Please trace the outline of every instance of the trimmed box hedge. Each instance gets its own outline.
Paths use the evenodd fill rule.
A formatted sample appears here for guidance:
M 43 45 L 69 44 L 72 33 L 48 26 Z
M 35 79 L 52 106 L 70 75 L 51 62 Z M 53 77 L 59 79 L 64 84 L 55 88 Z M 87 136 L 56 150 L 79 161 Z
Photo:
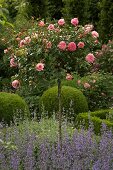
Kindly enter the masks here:
M 17 118 L 19 120 L 24 120 L 26 118 L 30 118 L 30 112 L 27 104 L 23 98 L 18 95 L 13 93 L 1 92 L 0 93 L 0 122 L 2 122 L 2 121 L 7 124 L 10 125 L 10 122 L 13 122 L 14 124 L 15 119 L 17 122 Z
M 65 113 L 66 118 L 70 120 L 71 119 L 75 120 L 76 117 L 79 113 L 88 111 L 88 106 L 86 98 L 81 91 L 75 88 L 68 86 L 62 86 L 61 91 L 61 95 L 62 111 L 63 113 L 63 108 Z M 51 88 L 50 88 L 44 92 L 39 101 L 39 105 L 40 113 L 44 112 L 47 113 L 48 113 L 48 117 L 51 117 L 55 111 L 56 115 L 58 111 L 58 87 L 56 86 Z M 69 110 L 72 109 L 72 111 Z
M 78 128 L 82 125 L 87 129 L 89 128 L 91 122 L 92 123 L 93 123 L 94 128 L 94 132 L 97 134 L 100 134 L 101 130 L 102 124 L 105 124 L 108 129 L 113 128 L 113 109 L 107 109 L 103 110 L 99 110 L 94 112 L 90 112 L 80 113 L 81 114 L 77 115 L 76 122 L 75 126 Z

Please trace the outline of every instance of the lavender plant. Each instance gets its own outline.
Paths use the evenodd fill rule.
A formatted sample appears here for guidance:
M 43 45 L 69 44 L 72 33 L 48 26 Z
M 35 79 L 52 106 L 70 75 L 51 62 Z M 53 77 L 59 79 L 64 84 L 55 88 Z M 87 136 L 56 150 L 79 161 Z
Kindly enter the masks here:
M 1 129 L 0 137 L 1 135 L 0 144 L 0 169 L 3 170 L 71 170 L 109 170 L 113 169 L 113 133 L 111 130 L 107 130 L 106 126 L 102 124 L 101 136 L 94 135 L 92 125 L 86 132 L 82 126 L 79 130 L 75 129 L 70 137 L 67 131 L 63 131 L 63 137 L 62 148 L 57 139 L 57 138 L 53 141 L 49 140 L 51 139 L 46 137 L 48 136 L 42 138 L 37 131 L 33 130 L 29 127 L 24 124 L 24 130 L 16 126 L 12 128 L 8 129 Z

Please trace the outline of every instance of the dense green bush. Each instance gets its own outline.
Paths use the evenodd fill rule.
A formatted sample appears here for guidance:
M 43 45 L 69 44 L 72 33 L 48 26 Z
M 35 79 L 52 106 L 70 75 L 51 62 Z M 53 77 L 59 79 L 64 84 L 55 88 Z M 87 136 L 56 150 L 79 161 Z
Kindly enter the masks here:
M 79 113 L 83 112 L 88 111 L 88 105 L 85 97 L 80 90 L 79 90 L 75 88 L 64 86 L 62 86 L 61 95 L 62 110 L 64 115 L 68 119 L 75 119 L 76 115 Z M 58 92 L 57 86 L 54 87 L 53 87 L 44 92 L 39 101 L 39 105 L 40 111 L 41 112 L 45 111 L 44 112 L 48 113 L 48 116 L 51 117 L 54 111 L 56 113 L 58 110 Z
M 5 123 L 10 124 L 11 120 L 14 124 L 14 121 L 19 121 L 30 116 L 30 113 L 28 107 L 26 103 L 19 95 L 15 94 L 8 93 L 4 92 L 0 92 L 0 121 L 4 121 Z
M 78 129 L 82 124 L 87 130 L 91 124 L 92 122 L 93 124 L 94 130 L 96 134 L 99 134 L 103 123 L 104 124 L 108 127 L 106 128 L 113 128 L 113 109 L 104 109 L 106 110 L 101 110 L 93 112 L 79 113 L 81 114 L 77 115 L 76 121 L 75 124 L 77 125 L 75 125 Z

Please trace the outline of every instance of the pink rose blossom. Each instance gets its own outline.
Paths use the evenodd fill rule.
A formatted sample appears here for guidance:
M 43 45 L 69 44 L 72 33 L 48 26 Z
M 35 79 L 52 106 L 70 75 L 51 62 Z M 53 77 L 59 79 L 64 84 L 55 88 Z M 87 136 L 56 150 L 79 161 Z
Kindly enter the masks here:
M 84 83 L 84 88 L 86 88 L 87 89 L 91 87 L 89 83 Z
M 38 63 L 36 66 L 36 70 L 39 71 L 43 71 L 44 67 L 44 64 L 42 63 Z
M 76 44 L 74 42 L 70 42 L 68 45 L 68 51 L 75 51 L 76 49 Z
M 25 46 L 26 42 L 25 40 L 21 40 L 19 44 L 20 49 L 21 48 Z
M 77 26 L 79 22 L 78 19 L 79 18 L 74 18 L 71 20 L 71 24 L 75 26 Z
M 8 49 L 5 49 L 4 52 L 5 54 L 8 53 Z
M 95 61 L 95 56 L 91 53 L 89 53 L 85 58 L 87 62 L 92 63 Z
M 66 49 L 66 45 L 65 41 L 61 41 L 58 45 L 57 47 L 61 50 L 65 50 Z
M 67 73 L 66 78 L 66 80 L 72 80 L 73 78 L 73 76 L 71 74 Z
M 95 38 L 99 37 L 99 35 L 96 31 L 92 31 L 91 33 L 93 38 Z
M 17 67 L 17 63 L 15 63 L 15 58 L 14 57 L 10 59 L 10 67 Z
M 30 43 L 31 42 L 31 38 L 28 36 L 29 37 L 25 37 L 25 43 Z
M 80 42 L 77 44 L 78 48 L 84 48 L 85 45 L 84 42 Z
M 37 24 L 41 27 L 45 26 L 45 25 L 44 21 L 41 21 Z
M 54 30 L 55 29 L 54 24 L 50 24 L 48 27 L 48 30 Z
M 59 19 L 58 22 L 59 25 L 62 26 L 65 24 L 65 20 L 63 19 Z
M 52 43 L 49 41 L 48 43 L 47 41 L 46 48 L 50 49 L 52 47 Z
M 92 24 L 88 24 L 84 26 L 84 28 L 85 34 L 86 34 L 92 31 L 92 30 L 94 26 Z
M 12 87 L 16 89 L 19 88 L 20 84 L 21 83 L 17 80 L 14 80 L 12 83 Z

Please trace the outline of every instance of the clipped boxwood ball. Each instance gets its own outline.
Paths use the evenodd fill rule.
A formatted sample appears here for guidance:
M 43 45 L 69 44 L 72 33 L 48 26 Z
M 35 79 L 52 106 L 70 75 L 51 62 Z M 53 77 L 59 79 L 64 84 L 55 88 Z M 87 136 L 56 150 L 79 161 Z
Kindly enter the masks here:
M 15 120 L 17 119 L 18 121 L 18 119 L 22 120 L 27 117 L 29 118 L 30 114 L 28 107 L 26 103 L 19 95 L 11 93 L 1 92 L 0 93 L 0 121 L 3 121 L 9 125 L 10 125 L 11 120 L 13 123 L 15 118 Z
M 61 93 L 61 97 L 62 107 L 64 111 L 63 110 L 63 114 L 65 114 L 67 118 L 71 119 L 76 117 L 76 115 L 82 112 L 84 112 L 88 111 L 88 105 L 85 97 L 81 91 L 75 88 L 67 86 L 62 86 Z M 54 112 L 57 113 L 58 111 L 58 87 L 56 86 L 54 87 L 53 87 L 44 92 L 40 99 L 39 104 L 40 113 L 47 113 L 50 118 Z

